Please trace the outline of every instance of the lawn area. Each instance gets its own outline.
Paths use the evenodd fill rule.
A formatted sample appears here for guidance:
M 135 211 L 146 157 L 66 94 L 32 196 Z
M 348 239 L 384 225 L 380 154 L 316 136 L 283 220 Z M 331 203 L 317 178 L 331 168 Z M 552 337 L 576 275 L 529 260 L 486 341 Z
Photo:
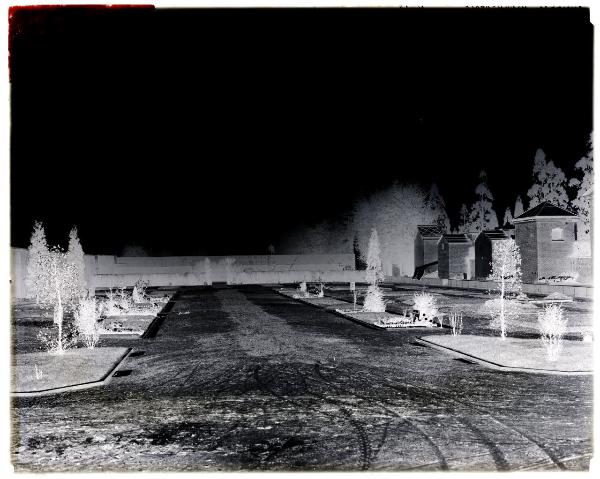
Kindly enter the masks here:
M 554 372 L 591 372 L 593 367 L 592 358 L 592 343 L 580 341 L 564 341 L 562 353 L 556 361 L 549 361 L 546 356 L 546 351 L 540 340 L 533 339 L 507 338 L 503 340 L 497 337 L 466 335 L 433 335 L 420 338 L 431 344 L 443 347 L 449 352 L 457 352 L 499 366 L 518 369 Z
M 440 311 L 446 316 L 451 313 L 457 312 L 463 314 L 464 333 L 475 333 L 479 335 L 494 336 L 498 335 L 498 331 L 491 326 L 489 317 L 483 309 L 485 301 L 493 297 L 484 292 L 422 287 L 407 285 L 395 285 L 394 289 L 388 288 L 382 288 L 384 298 L 387 303 L 387 311 L 400 314 L 411 307 L 413 297 L 416 292 L 427 291 L 435 296 Z M 584 334 L 593 332 L 593 303 L 588 301 L 577 301 L 570 303 L 563 304 L 564 316 L 568 322 L 565 338 L 573 340 L 580 340 Z M 537 314 L 544 309 L 541 304 L 536 304 L 532 302 L 523 303 L 518 317 L 507 321 L 508 335 L 513 337 L 532 338 L 538 336 Z M 347 287 L 343 289 L 339 287 L 334 289 L 326 289 L 326 295 L 352 303 L 352 293 Z M 367 288 L 357 287 L 358 303 L 362 304 Z
M 36 392 L 65 387 L 103 381 L 111 371 L 115 368 L 128 352 L 130 348 L 120 347 L 94 348 L 93 349 L 79 348 L 66 350 L 63 354 L 53 354 L 45 352 L 18 354 L 13 357 L 13 369 L 14 375 L 13 392 Z

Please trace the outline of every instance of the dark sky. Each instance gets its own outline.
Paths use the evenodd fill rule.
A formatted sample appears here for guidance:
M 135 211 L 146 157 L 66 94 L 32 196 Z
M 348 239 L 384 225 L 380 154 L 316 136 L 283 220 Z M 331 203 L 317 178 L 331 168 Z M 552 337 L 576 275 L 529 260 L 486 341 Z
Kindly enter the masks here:
M 45 221 L 50 242 L 66 239 L 70 226 L 77 223 L 86 253 L 117 253 L 125 244 L 138 243 L 158 254 L 219 254 L 266 253 L 267 246 L 295 224 L 337 215 L 359 194 L 394 181 L 438 183 L 451 215 L 457 215 L 461 203 L 472 201 L 479 171 L 486 168 L 499 215 L 530 187 L 534 151 L 540 146 L 571 177 L 573 164 L 583 155 L 592 124 L 593 34 L 588 9 L 296 9 L 208 10 L 40 7 L 10 10 L 11 136 L 11 241 L 14 246 L 27 246 L 34 219 Z

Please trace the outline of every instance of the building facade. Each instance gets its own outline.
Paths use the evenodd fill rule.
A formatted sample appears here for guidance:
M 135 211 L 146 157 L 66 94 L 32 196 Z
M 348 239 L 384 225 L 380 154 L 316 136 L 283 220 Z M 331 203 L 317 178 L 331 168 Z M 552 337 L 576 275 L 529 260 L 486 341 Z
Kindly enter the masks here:
M 545 201 L 514 219 L 515 231 L 515 239 L 520 250 L 522 262 L 521 266 L 523 283 L 533 283 L 570 273 L 573 268 L 572 256 L 575 244 L 578 240 L 578 217 L 573 213 Z
M 475 277 L 479 279 L 486 279 L 491 273 L 491 265 L 493 258 L 493 243 L 500 241 L 507 241 L 510 239 L 503 229 L 482 231 L 477 237 L 475 241 Z
M 418 225 L 414 245 L 414 262 L 415 268 L 424 265 L 438 261 L 438 242 L 444 233 L 443 228 L 437 225 Z
M 475 271 L 475 248 L 472 240 L 467 234 L 443 234 L 438 243 L 438 277 L 444 279 L 470 279 L 474 277 Z

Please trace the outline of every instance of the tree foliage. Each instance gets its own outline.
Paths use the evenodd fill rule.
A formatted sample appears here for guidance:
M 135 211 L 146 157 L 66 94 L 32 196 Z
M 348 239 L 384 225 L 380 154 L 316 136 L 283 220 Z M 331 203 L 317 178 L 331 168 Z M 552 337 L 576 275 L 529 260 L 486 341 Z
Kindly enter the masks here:
M 491 273 L 488 279 L 497 283 L 498 295 L 495 308 L 502 338 L 506 338 L 506 320 L 509 312 L 512 308 L 507 307 L 507 298 L 518 295 L 521 291 L 522 284 L 521 273 L 521 257 L 518 245 L 513 239 L 499 241 L 494 241 L 492 245 L 492 254 Z
M 484 170 L 480 172 L 480 182 L 475 190 L 477 198 L 473 205 L 470 207 L 468 222 L 466 226 L 466 232 L 480 232 L 498 227 L 498 219 L 496 213 L 493 208 L 493 196 L 487 184 L 487 176 Z
M 535 154 L 533 170 L 534 183 L 528 191 L 527 194 L 529 198 L 529 209 L 530 209 L 546 201 L 563 208 L 568 208 L 569 204 L 569 200 L 566 189 L 567 183 L 567 179 L 562 169 L 556 166 L 553 161 L 547 161 L 545 153 L 542 149 L 538 149 Z
M 507 224 L 507 223 L 512 224 L 513 220 L 513 216 L 509 206 L 507 207 L 505 211 L 503 220 L 502 225 L 503 226 Z
M 514 211 L 514 218 L 518 217 L 524 213 L 524 209 L 522 200 L 520 194 L 516 199 Z
M 425 207 L 431 209 L 431 216 L 434 218 L 433 223 L 443 227 L 445 231 L 450 231 L 450 221 L 446 209 L 445 202 L 439 191 L 437 186 L 434 182 L 425 197 Z
M 79 286 L 76 265 L 70 262 L 68 258 L 68 254 L 57 247 L 50 248 L 49 254 L 44 256 L 44 272 L 40 276 L 37 284 L 36 297 L 37 302 L 44 306 L 53 308 L 53 319 L 58 328 L 58 338 L 56 350 L 60 353 L 63 352 L 63 328 L 64 312 L 75 307 L 81 298 L 81 291 Z
M 53 320 L 58 328 L 58 339 L 53 343 L 57 352 L 63 353 L 63 324 L 64 312 L 75 307 L 86 290 L 82 290 L 81 284 L 80 265 L 77 260 L 79 253 L 77 247 L 76 230 L 69 243 L 69 251 L 65 252 L 58 247 L 48 247 L 43 226 L 40 222 L 35 222 L 30 245 L 28 250 L 29 254 L 26 282 L 29 296 L 35 299 L 36 303 L 44 307 L 53 309 Z M 84 252 L 81 250 L 81 259 Z
M 372 228 L 376 228 L 380 243 L 382 267 L 386 274 L 393 275 L 395 267 L 399 274 L 412 275 L 414 268 L 414 241 L 418 225 L 427 224 L 434 224 L 446 213 L 432 207 L 433 203 L 426 203 L 427 191 L 417 185 L 410 185 L 395 183 L 389 187 L 375 192 L 357 201 L 354 205 L 349 226 L 351 233 L 350 238 L 358 237 L 358 250 L 366 251 Z
M 580 159 L 575 165 L 575 169 L 581 172 L 581 179 L 575 178 L 570 180 L 569 185 L 576 187 L 576 197 L 572 203 L 584 225 L 586 235 L 590 233 L 592 226 L 592 209 L 593 167 L 593 152 L 592 135 L 590 134 L 588 145 L 588 151 L 585 156 Z
M 28 257 L 27 270 L 25 282 L 27 287 L 28 297 L 35 299 L 39 304 L 39 292 L 46 277 L 47 273 L 46 269 L 48 262 L 48 257 L 50 253 L 47 242 L 44 228 L 41 222 L 35 222 L 28 252 Z
M 78 235 L 77 227 L 73 227 L 70 232 L 69 237 L 69 241 L 67 255 L 67 261 L 73 265 L 76 276 L 75 281 L 76 281 L 80 296 L 85 296 L 87 293 L 88 287 L 85 274 L 85 268 L 84 253 Z
M 375 284 L 384 279 L 384 274 L 381 259 L 381 251 L 378 234 L 376 229 L 372 228 L 368 246 L 368 249 L 366 261 L 366 278 L 368 283 Z

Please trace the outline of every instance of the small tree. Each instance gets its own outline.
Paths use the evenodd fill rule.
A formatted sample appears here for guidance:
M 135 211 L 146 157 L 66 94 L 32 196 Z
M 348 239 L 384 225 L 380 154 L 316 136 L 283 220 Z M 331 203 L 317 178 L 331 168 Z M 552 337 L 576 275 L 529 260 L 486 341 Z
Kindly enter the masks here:
M 466 204 L 462 204 L 461 207 L 460 212 L 459 225 L 457 229 L 457 233 L 468 233 L 471 227 L 470 222 L 470 215 L 469 210 Z
M 376 284 L 384 279 L 381 257 L 381 252 L 378 234 L 376 229 L 372 228 L 369 241 L 366 261 L 367 265 L 366 270 L 366 281 L 371 284 Z
M 65 310 L 73 308 L 81 296 L 79 286 L 77 280 L 77 272 L 74 264 L 68 261 L 67 253 L 56 247 L 51 249 L 47 255 L 44 255 L 44 261 L 43 265 L 46 273 L 42 275 L 36 286 L 36 298 L 37 302 L 47 307 L 53 307 L 53 320 L 58 328 L 58 339 L 56 343 L 56 350 L 59 354 L 64 352 L 63 343 L 63 322 Z
M 381 289 L 376 284 L 372 284 L 368 286 L 368 287 L 363 306 L 363 310 L 367 312 L 385 312 L 386 308 L 385 303 Z
M 509 308 L 507 308 L 507 297 L 516 296 L 521 292 L 522 283 L 521 278 L 521 258 L 519 249 L 516 243 L 512 238 L 507 240 L 497 241 L 493 242 L 492 253 L 492 260 L 491 264 L 492 270 L 488 280 L 496 282 L 498 286 L 499 294 L 497 300 L 489 303 L 495 309 L 500 329 L 502 339 L 506 339 L 506 321 L 508 314 Z M 512 311 L 512 305 L 508 305 L 511 306 L 510 311 Z
M 366 265 L 361 252 L 360 249 L 358 236 L 356 235 L 354 236 L 353 245 L 353 252 L 355 256 L 355 269 L 358 270 L 364 270 L 366 269 Z
M 446 231 L 450 229 L 450 221 L 446 209 L 445 202 L 439 191 L 437 184 L 433 183 L 429 191 L 425 197 L 425 207 L 430 210 L 435 218 L 433 222 L 438 225 L 444 228 Z
M 28 297 L 34 299 L 39 303 L 39 294 L 44 283 L 48 281 L 47 275 L 48 259 L 50 253 L 46 239 L 44 228 L 41 222 L 35 222 L 30 244 L 28 251 L 28 257 L 27 270 L 25 282 L 27 289 Z
M 67 261 L 73 265 L 76 277 L 75 280 L 77 287 L 79 290 L 79 296 L 86 296 L 88 289 L 85 273 L 85 267 L 84 254 L 78 235 L 77 227 L 73 227 L 70 232 L 69 237 L 69 241 L 67 255 Z
M 507 207 L 505 211 L 505 212 L 502 224 L 501 226 L 505 226 L 508 222 L 508 224 L 512 224 L 513 220 L 513 216 L 511 212 L 510 207 Z
M 498 219 L 495 211 L 494 211 L 492 202 L 494 198 L 487 184 L 487 176 L 484 170 L 480 172 L 480 183 L 476 188 L 475 192 L 477 196 L 477 199 L 470 209 L 469 224 L 471 230 L 478 232 L 485 230 L 493 229 L 498 226 Z
M 369 284 L 363 306 L 364 311 L 375 312 L 385 312 L 385 304 L 382 293 L 377 284 L 384 279 L 384 275 L 380 255 L 380 245 L 377 230 L 372 228 L 368 246 L 367 259 L 366 279 Z
M 523 203 L 521 197 L 522 196 L 517 196 L 515 204 L 514 213 L 514 218 L 516 218 L 523 214 L 524 210 Z

